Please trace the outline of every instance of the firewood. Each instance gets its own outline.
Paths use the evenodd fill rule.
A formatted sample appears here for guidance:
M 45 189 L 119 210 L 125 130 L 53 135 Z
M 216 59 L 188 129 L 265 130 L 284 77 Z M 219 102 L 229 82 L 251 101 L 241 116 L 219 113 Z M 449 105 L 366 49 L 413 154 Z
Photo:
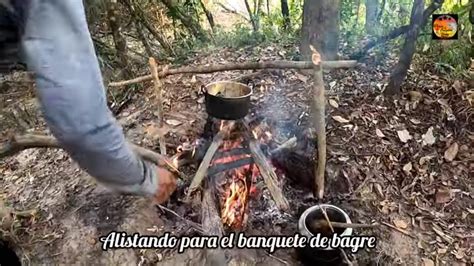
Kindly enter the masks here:
M 162 92 L 162 84 L 158 76 L 158 67 L 156 62 L 154 58 L 150 56 L 149 61 L 149 65 L 150 71 L 154 81 L 155 94 L 158 108 L 158 124 L 159 128 L 163 128 L 163 113 Z M 160 152 L 162 155 L 166 155 L 166 146 L 165 137 L 164 135 L 160 137 L 159 136 Z
M 222 237 L 224 231 L 219 212 L 216 207 L 217 205 L 214 199 L 215 194 L 209 185 L 205 190 L 203 195 L 202 204 L 202 227 L 205 235 Z M 221 248 L 216 249 L 206 249 L 204 252 L 206 264 L 204 265 L 227 265 L 225 255 Z
M 265 69 L 312 69 L 314 64 L 310 61 L 268 61 L 265 62 L 230 63 L 221 65 L 199 66 L 183 67 L 172 69 L 165 69 L 158 73 L 158 76 L 162 78 L 171 75 L 188 73 L 203 74 L 225 71 L 238 70 Z M 339 61 L 324 61 L 320 63 L 327 69 L 334 68 L 349 68 L 357 66 L 357 61 L 353 60 L 341 60 Z M 134 84 L 146 81 L 149 81 L 153 79 L 152 75 L 146 75 L 129 80 L 109 83 L 109 87 L 117 87 Z
M 187 194 L 185 201 L 189 202 L 191 194 L 200 186 L 203 180 L 206 175 L 211 162 L 216 152 L 222 143 L 225 135 L 231 131 L 234 126 L 234 122 L 230 121 L 227 126 L 216 134 L 203 159 L 188 189 Z

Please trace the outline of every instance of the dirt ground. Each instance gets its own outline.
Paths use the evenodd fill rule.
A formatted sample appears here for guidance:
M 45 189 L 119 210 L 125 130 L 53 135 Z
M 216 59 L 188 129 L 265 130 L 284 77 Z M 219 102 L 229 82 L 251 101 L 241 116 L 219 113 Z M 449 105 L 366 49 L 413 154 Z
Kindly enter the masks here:
M 380 95 L 394 62 L 390 57 L 376 63 L 368 62 L 355 69 L 331 71 L 325 74 L 328 101 L 327 108 L 328 161 L 326 199 L 322 202 L 335 204 L 349 213 L 353 222 L 366 223 L 377 222 L 382 224 L 375 229 L 355 230 L 356 234 L 373 235 L 377 236 L 377 248 L 350 255 L 352 261 L 362 265 L 473 265 L 473 190 L 472 175 L 474 167 L 473 144 L 473 92 L 466 81 L 449 79 L 438 75 L 425 66 L 413 64 L 404 87 L 405 94 L 392 100 Z M 2 233 L 11 243 L 25 264 L 76 264 L 159 265 L 195 264 L 202 252 L 194 250 L 181 254 L 168 250 L 116 250 L 103 252 L 98 238 L 113 230 L 152 235 L 159 235 L 176 229 L 172 222 L 146 199 L 114 195 L 98 185 L 86 174 L 61 150 L 43 149 L 30 149 L 0 161 L 0 199 L 16 211 L 35 210 L 31 214 L 18 217 L 10 227 Z M 240 77 L 244 72 L 225 72 L 206 75 L 178 75 L 165 79 L 165 117 L 169 126 L 168 141 L 172 150 L 182 143 L 196 139 L 202 131 L 206 117 L 202 97 L 199 93 L 200 85 L 219 80 Z M 299 72 L 289 71 L 264 71 L 247 80 L 254 88 L 257 94 L 251 99 L 258 110 L 275 119 L 292 120 L 308 128 L 311 77 Z M 12 134 L 30 132 L 48 133 L 34 97 L 32 84 L 22 81 L 22 77 L 8 77 L 14 81 L 4 82 L 0 89 L 2 94 L 0 124 L 4 140 Z M 151 129 L 156 121 L 153 89 L 146 83 L 144 88 L 134 94 L 132 104 L 118 116 L 129 139 L 138 144 L 157 150 L 156 134 Z M 224 63 L 228 61 L 287 59 L 278 46 L 269 46 L 235 50 L 224 49 L 210 54 L 202 54 L 190 60 L 188 64 Z M 277 251 L 272 257 L 263 250 L 247 252 L 258 257 L 254 262 L 259 265 L 296 265 L 293 251 Z M 271 222 L 276 231 L 295 230 L 296 223 L 280 230 L 281 225 Z M 308 207 L 318 201 L 312 199 L 301 201 L 299 208 Z M 297 190 L 285 184 L 284 192 Z M 297 220 L 298 209 L 291 213 Z M 197 169 L 187 169 L 190 174 Z

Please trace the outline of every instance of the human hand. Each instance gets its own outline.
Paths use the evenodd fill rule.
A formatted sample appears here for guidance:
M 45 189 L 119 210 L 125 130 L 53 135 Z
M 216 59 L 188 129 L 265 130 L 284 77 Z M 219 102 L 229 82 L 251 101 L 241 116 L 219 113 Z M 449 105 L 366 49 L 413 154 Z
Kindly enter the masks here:
M 169 171 L 165 168 L 159 167 L 157 167 L 157 184 L 158 188 L 156 193 L 154 197 L 154 202 L 155 200 L 156 204 L 160 204 L 168 200 L 171 195 L 175 190 L 177 186 L 177 179 L 176 175 Z

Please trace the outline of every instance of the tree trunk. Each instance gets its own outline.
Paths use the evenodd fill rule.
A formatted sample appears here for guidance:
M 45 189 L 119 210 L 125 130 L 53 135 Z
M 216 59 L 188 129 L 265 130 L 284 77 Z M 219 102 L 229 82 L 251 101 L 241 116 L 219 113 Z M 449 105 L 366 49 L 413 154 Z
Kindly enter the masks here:
M 163 34 L 155 29 L 148 21 L 142 9 L 138 6 L 137 7 L 133 5 L 133 3 L 129 0 L 121 0 L 122 3 L 127 6 L 127 7 L 134 18 L 137 21 L 147 29 L 160 44 L 167 54 L 172 54 L 173 52 L 171 45 L 168 42 Z M 140 25 L 136 26 L 139 27 Z
M 367 33 L 372 34 L 376 28 L 377 26 L 378 4 L 378 0 L 366 0 L 366 13 L 365 28 Z
M 415 0 L 412 10 L 411 14 L 410 23 L 410 29 L 407 33 L 405 42 L 400 53 L 400 58 L 391 75 L 390 80 L 386 89 L 384 93 L 387 95 L 392 95 L 400 93 L 400 88 L 407 74 L 407 72 L 412 60 L 412 58 L 416 50 L 416 41 L 423 24 L 424 0 Z
M 289 29 L 291 24 L 289 11 L 288 2 L 287 0 L 281 0 L 281 10 L 284 21 L 284 29 Z
M 337 58 L 339 34 L 340 6 L 340 0 L 305 0 L 303 7 L 303 21 L 301 33 L 301 43 L 300 50 L 305 60 L 309 60 L 312 54 L 309 45 L 313 45 L 322 55 L 323 60 L 336 60 Z
M 215 25 L 214 18 L 212 14 L 206 7 L 203 1 L 203 0 L 198 1 L 200 2 L 201 7 L 203 10 L 207 18 L 212 31 L 213 33 L 214 31 Z
M 253 13 L 249 4 L 248 0 L 244 0 L 245 5 L 248 13 L 249 15 L 250 21 L 252 25 L 253 30 L 254 32 L 258 32 L 259 28 L 258 22 L 256 20 L 254 13 Z
M 183 25 L 191 32 L 191 34 L 202 41 L 209 41 L 208 37 L 206 33 L 199 23 L 199 22 L 194 20 L 192 16 L 189 14 L 184 14 L 182 10 L 175 4 L 173 0 L 161 0 L 161 1 L 173 14 L 176 18 L 180 20 Z
M 127 45 L 126 39 L 124 37 L 121 32 L 120 20 L 121 16 L 120 12 L 118 8 L 118 4 L 116 0 L 112 0 L 109 2 L 107 14 L 108 13 L 110 31 L 112 32 L 116 55 L 119 61 L 119 64 L 121 68 L 122 74 L 127 78 L 131 78 L 131 73 L 128 68 Z

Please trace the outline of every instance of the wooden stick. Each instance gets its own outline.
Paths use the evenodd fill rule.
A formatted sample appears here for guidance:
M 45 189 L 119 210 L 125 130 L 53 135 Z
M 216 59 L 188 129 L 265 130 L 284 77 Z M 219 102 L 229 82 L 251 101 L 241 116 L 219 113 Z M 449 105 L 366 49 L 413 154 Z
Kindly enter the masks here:
M 336 222 L 331 221 L 331 225 L 334 227 L 339 228 L 371 228 L 379 226 L 381 224 L 376 223 L 372 224 L 350 223 L 346 223 Z M 315 229 L 327 227 L 330 225 L 326 222 L 328 221 L 317 220 L 317 221 L 312 222 L 312 228 Z
M 188 189 L 185 201 L 189 201 L 192 193 L 200 186 L 206 174 L 212 160 L 216 152 L 222 143 L 224 137 L 234 126 L 234 122 L 230 121 L 226 127 L 218 132 L 214 137 L 212 142 L 207 151 Z
M 270 150 L 270 155 L 274 155 L 284 149 L 291 148 L 293 148 L 297 143 L 297 139 L 296 137 L 292 137 L 282 144 L 276 148 L 271 151 Z
M 214 73 L 214 72 L 238 70 L 265 69 L 312 69 L 314 64 L 310 61 L 268 61 L 266 62 L 233 63 L 218 65 L 182 67 L 173 69 L 164 69 L 158 73 L 158 76 L 162 78 L 170 75 L 190 73 L 201 74 Z M 325 68 L 329 69 L 336 68 L 349 68 L 357 66 L 357 61 L 353 60 L 342 60 L 340 61 L 324 61 L 320 64 Z M 128 80 L 109 83 L 109 87 L 117 87 L 134 84 L 154 79 L 151 74 Z
M 163 128 L 163 113 L 162 92 L 162 84 L 158 76 L 158 67 L 156 62 L 154 58 L 150 57 L 149 59 L 149 63 L 150 71 L 154 81 L 154 86 L 158 109 L 158 124 L 159 128 Z M 160 137 L 159 136 L 160 152 L 162 155 L 166 155 L 166 146 L 165 137 L 164 135 Z
M 33 148 L 62 148 L 55 138 L 48 136 L 32 134 L 25 134 L 27 135 L 14 136 L 5 144 L 0 147 L 0 159 L 5 157 L 14 155 L 23 150 Z M 170 171 L 176 174 L 181 178 L 185 180 L 188 178 L 174 166 L 170 160 L 164 156 L 153 151 L 139 146 L 134 144 L 130 144 L 133 151 L 141 157 L 158 165 L 166 167 Z
M 289 209 L 289 204 L 287 200 L 284 196 L 280 188 L 277 183 L 278 178 L 272 167 L 266 159 L 264 155 L 259 146 L 258 142 L 251 133 L 251 129 L 246 122 L 242 121 L 243 126 L 246 128 L 246 134 L 249 139 L 249 147 L 255 162 L 257 165 L 268 189 L 279 209 L 283 210 L 285 211 Z
M 218 236 L 219 240 L 223 235 L 224 231 L 219 212 L 216 207 L 217 205 L 214 199 L 215 193 L 212 193 L 212 188 L 208 186 L 204 191 L 202 202 L 202 227 L 205 235 L 212 236 Z M 206 263 L 205 265 L 227 265 L 225 255 L 219 247 L 218 249 L 207 249 L 204 251 Z
M 317 166 L 315 166 L 315 194 L 319 199 L 322 199 L 324 195 L 324 180 L 326 160 L 326 143 L 325 120 L 325 91 L 322 70 L 321 57 L 314 47 L 310 47 L 313 52 L 312 59 L 314 66 L 314 87 L 312 107 L 313 111 L 313 122 L 316 129 L 318 153 L 318 159 Z
M 333 234 L 335 232 L 333 227 L 333 223 L 330 220 L 325 209 L 320 205 L 319 205 L 324 217 L 325 217 L 326 221 L 330 228 Z M 347 255 L 344 250 L 345 249 L 339 248 L 340 251 L 349 266 L 352 266 L 353 264 L 349 259 Z

